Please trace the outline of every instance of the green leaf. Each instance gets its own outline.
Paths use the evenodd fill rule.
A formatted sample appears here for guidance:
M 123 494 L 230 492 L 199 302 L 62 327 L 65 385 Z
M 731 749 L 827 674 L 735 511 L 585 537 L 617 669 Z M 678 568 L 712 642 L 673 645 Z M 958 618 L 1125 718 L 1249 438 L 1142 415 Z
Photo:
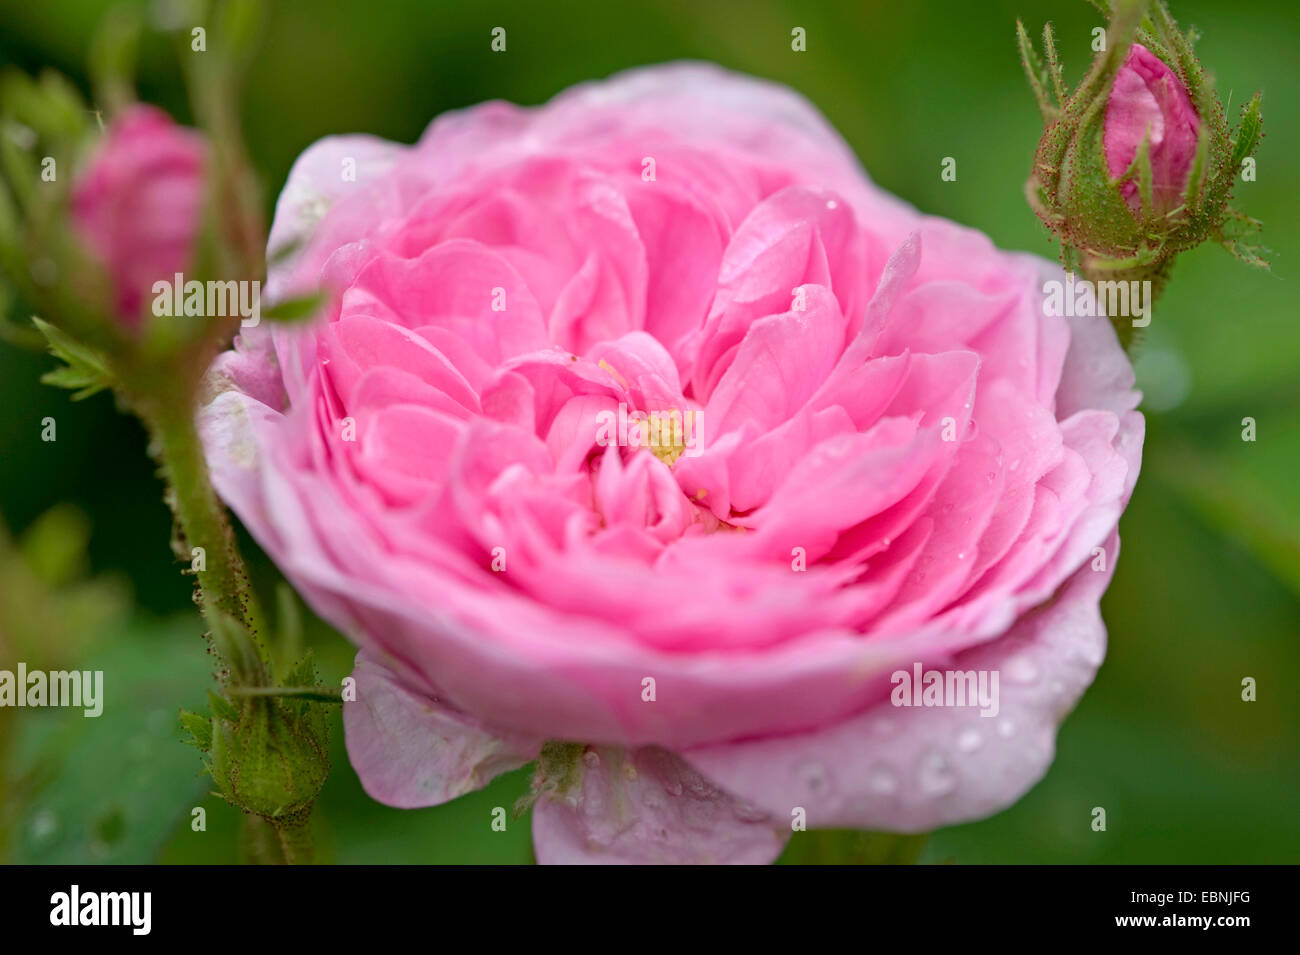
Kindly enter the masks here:
M 200 628 L 196 615 L 186 614 L 160 625 L 137 620 L 105 635 L 102 651 L 77 663 L 77 668 L 103 672 L 103 714 L 87 719 L 79 709 L 28 710 L 15 720 L 14 767 L 23 797 L 12 839 L 13 862 L 25 864 L 141 864 L 153 861 L 171 834 L 199 803 L 207 786 L 200 777 L 194 751 L 178 744 L 177 709 L 197 702 L 210 667 L 197 636 Z
M 79 400 L 113 385 L 113 377 L 108 369 L 107 361 L 99 352 L 75 340 L 62 331 L 37 317 L 31 319 L 48 343 L 51 354 L 65 362 L 66 366 L 49 372 L 41 378 L 43 382 L 59 387 L 79 390 L 72 400 Z
M 286 300 L 262 311 L 262 317 L 284 323 L 296 322 L 312 318 L 317 314 L 326 301 L 325 296 L 319 293 L 298 298 Z

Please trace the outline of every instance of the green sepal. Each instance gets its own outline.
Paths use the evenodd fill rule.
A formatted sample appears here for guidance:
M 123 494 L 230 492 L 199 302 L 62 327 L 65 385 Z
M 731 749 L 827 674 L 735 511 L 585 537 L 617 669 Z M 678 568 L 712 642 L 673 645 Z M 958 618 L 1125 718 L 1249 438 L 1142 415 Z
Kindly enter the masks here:
M 1231 166 L 1234 176 L 1239 172 L 1245 159 L 1252 155 L 1258 144 L 1262 131 L 1262 119 L 1260 110 L 1261 94 L 1257 92 L 1244 109 L 1241 120 L 1232 135 L 1231 148 Z
M 205 753 L 211 748 L 213 735 L 211 718 L 199 714 L 186 711 L 180 711 L 180 721 L 183 729 L 189 734 L 189 738 L 182 740 L 185 744 L 194 746 Z
M 1054 105 L 1048 95 L 1047 90 L 1050 84 L 1050 77 L 1046 68 L 1037 53 L 1021 21 L 1017 19 L 1017 37 L 1024 69 L 1034 95 L 1044 119 L 1051 122 L 1059 112 L 1059 99 Z

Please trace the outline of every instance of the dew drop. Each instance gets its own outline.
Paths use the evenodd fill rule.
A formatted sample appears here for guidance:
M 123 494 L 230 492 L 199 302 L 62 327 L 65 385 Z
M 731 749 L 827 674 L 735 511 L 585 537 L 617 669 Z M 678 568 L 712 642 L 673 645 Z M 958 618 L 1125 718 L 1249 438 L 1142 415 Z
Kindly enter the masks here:
M 1007 662 L 1004 671 L 1008 679 L 1015 683 L 1028 684 L 1036 680 L 1040 674 L 1036 664 L 1026 655 L 1017 655 Z
M 29 825 L 29 834 L 34 842 L 43 842 L 49 839 L 57 832 L 59 827 L 56 815 L 50 809 L 42 809 L 34 814 Z
M 829 790 L 830 782 L 829 774 L 823 765 L 816 763 L 811 763 L 802 767 L 799 771 L 799 776 L 807 790 L 811 793 L 822 793 Z
M 1012 721 L 1004 719 L 998 723 L 998 734 L 1004 738 L 1009 738 L 1015 735 L 1016 731 L 1016 726 Z
M 897 777 L 888 769 L 882 766 L 874 769 L 869 775 L 868 784 L 872 791 L 879 794 L 886 795 L 896 792 L 898 785 Z
M 968 729 L 961 732 L 957 739 L 957 745 L 960 751 L 967 753 L 977 750 L 983 743 L 983 739 L 982 735 L 979 731 L 972 729 Z
M 922 758 L 919 773 L 919 783 L 922 794 L 929 796 L 940 796 L 952 791 L 956 784 L 956 780 L 948 761 L 941 753 L 931 752 Z

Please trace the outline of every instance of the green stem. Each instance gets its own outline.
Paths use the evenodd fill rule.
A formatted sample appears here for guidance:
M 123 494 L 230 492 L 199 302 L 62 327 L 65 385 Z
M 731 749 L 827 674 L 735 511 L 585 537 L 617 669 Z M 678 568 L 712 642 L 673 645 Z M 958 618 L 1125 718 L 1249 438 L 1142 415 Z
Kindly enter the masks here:
M 225 662 L 230 668 L 230 683 L 251 686 L 265 685 L 270 677 L 267 655 L 260 638 L 267 630 L 224 508 L 211 485 L 195 423 L 192 397 L 185 393 L 159 395 L 140 410 L 153 438 L 152 450 L 168 483 L 167 498 L 178 524 L 173 546 L 179 559 L 191 561 L 193 547 L 203 547 L 205 559 L 196 571 L 200 592 L 200 605 Z
M 138 408 L 153 437 L 152 448 L 168 484 L 167 496 L 178 524 L 172 545 L 181 559 L 191 559 L 191 547 L 204 547 L 204 563 L 195 569 L 200 590 L 196 597 L 207 621 L 220 659 L 229 668 L 227 694 L 237 696 L 276 696 L 315 688 L 273 688 L 272 664 L 261 636 L 268 632 L 223 505 L 211 484 L 196 424 L 193 395 L 184 388 L 155 387 Z M 310 823 L 311 805 L 289 818 L 270 820 L 251 815 L 247 835 L 250 854 L 260 861 L 288 864 L 309 863 L 314 859 Z
M 264 865 L 298 865 L 313 864 L 316 858 L 309 819 L 305 817 L 281 821 L 276 821 L 250 814 L 246 819 L 243 839 L 244 851 L 250 861 Z
M 296 824 L 279 825 L 272 821 L 271 825 L 275 831 L 282 858 L 285 864 L 295 865 L 310 864 L 314 861 L 314 845 L 308 819 L 304 819 Z

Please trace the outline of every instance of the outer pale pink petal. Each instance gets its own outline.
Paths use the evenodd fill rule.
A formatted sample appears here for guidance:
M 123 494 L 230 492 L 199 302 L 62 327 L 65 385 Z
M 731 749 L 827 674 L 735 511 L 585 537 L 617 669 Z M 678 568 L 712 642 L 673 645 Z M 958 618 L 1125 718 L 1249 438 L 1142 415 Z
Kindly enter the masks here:
M 364 651 L 358 654 L 353 675 L 356 681 L 356 701 L 344 702 L 344 725 L 349 757 L 367 793 L 377 801 L 400 808 L 417 808 L 440 804 L 482 787 L 498 774 L 513 770 L 537 758 L 541 741 L 510 735 L 496 735 L 482 728 L 469 717 L 429 697 L 409 690 L 371 654 Z
M 961 670 L 996 670 L 999 674 L 999 712 L 986 718 L 977 707 L 896 708 L 888 700 L 843 723 L 807 733 L 687 750 L 683 758 L 728 791 L 763 808 L 777 818 L 788 818 L 795 807 L 804 807 L 810 828 L 849 827 L 901 832 L 919 832 L 990 815 L 1014 803 L 1045 774 L 1053 759 L 1056 729 L 1092 681 L 1105 653 L 1106 632 L 1097 605 L 1113 571 L 1095 571 L 1085 564 L 1048 605 L 1025 616 L 1000 640 L 958 656 L 953 665 Z M 1117 553 L 1118 538 L 1112 534 L 1106 553 Z
M 543 794 L 534 806 L 533 833 L 537 861 L 543 864 L 767 864 L 779 855 L 788 836 L 779 821 L 723 792 L 674 754 L 654 746 L 631 750 L 614 747 L 591 747 L 583 757 L 582 779 L 568 792 Z
M 317 224 L 331 208 L 341 201 L 373 189 L 407 147 L 366 135 L 327 136 L 308 147 L 295 162 L 277 202 L 267 248 L 272 257 L 266 292 L 272 300 L 289 293 L 291 273 L 295 272 L 305 252 L 305 245 L 313 238 Z M 312 257 L 317 267 L 333 249 L 317 249 Z M 278 253 L 294 248 L 295 253 L 277 259 Z M 310 278 L 316 278 L 319 273 L 314 271 Z

